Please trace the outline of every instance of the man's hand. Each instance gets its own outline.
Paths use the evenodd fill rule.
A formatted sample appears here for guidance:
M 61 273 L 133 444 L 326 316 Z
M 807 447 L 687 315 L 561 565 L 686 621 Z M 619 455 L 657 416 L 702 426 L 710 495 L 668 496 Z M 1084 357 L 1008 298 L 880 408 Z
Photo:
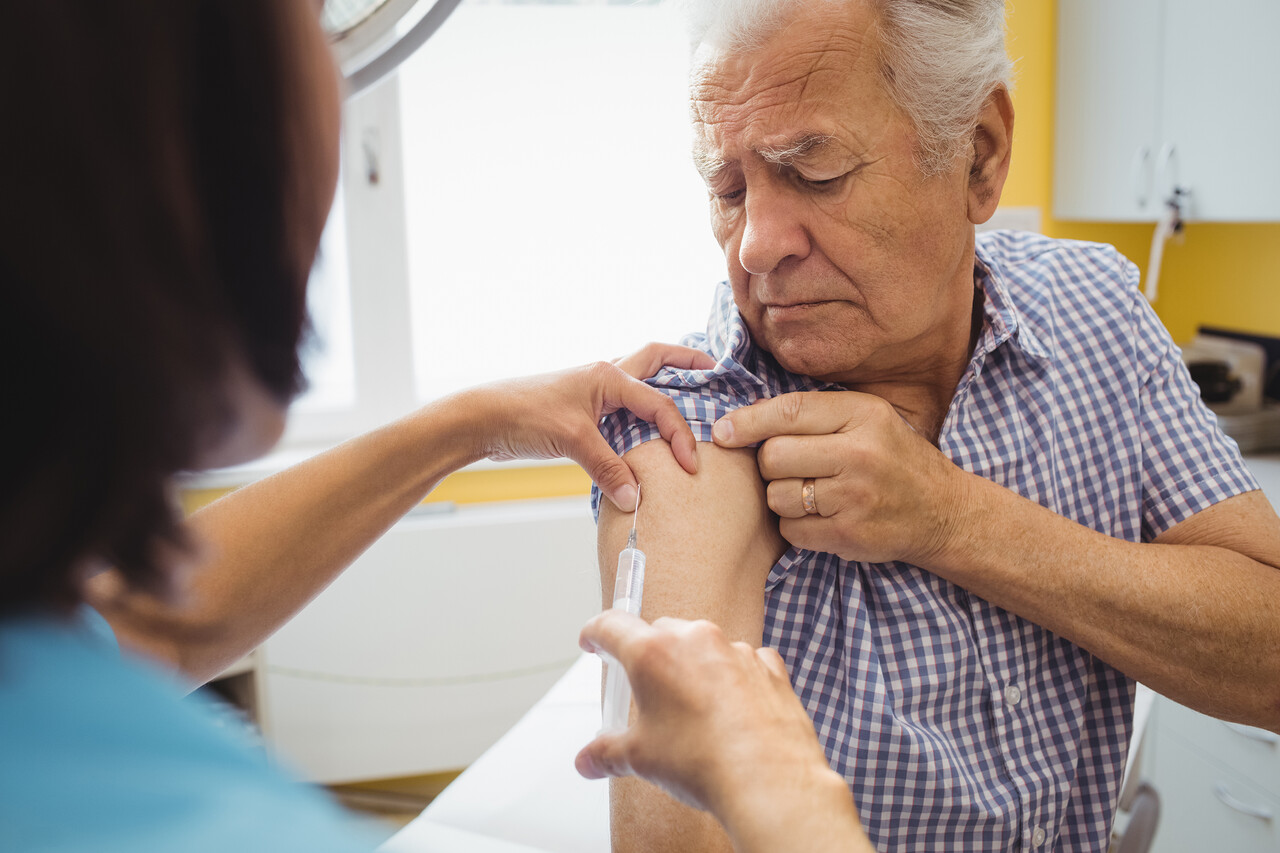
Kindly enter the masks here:
M 784 395 L 741 408 L 718 420 L 712 434 L 718 446 L 740 447 L 763 441 L 758 453 L 758 468 L 768 484 L 768 505 L 780 518 L 781 535 L 795 546 L 836 554 L 846 560 L 881 562 L 900 560 L 929 568 L 955 534 L 968 476 L 908 425 L 884 399 L 860 392 L 804 392 Z M 804 493 L 808 479 L 814 480 L 807 512 Z
M 587 779 L 637 774 L 660 786 L 679 801 L 710 812 L 723 823 L 737 850 L 867 850 L 846 782 L 829 768 L 807 714 L 792 689 L 785 666 L 775 651 L 729 642 L 713 622 L 662 618 L 650 625 L 637 617 L 609 609 L 595 618 L 583 629 L 579 643 L 586 651 L 609 653 L 625 667 L 633 687 L 637 716 L 626 732 L 602 734 L 580 752 L 575 765 Z
M 539 458 L 568 458 L 580 464 L 617 508 L 630 513 L 636 506 L 636 477 L 598 432 L 601 417 L 624 407 L 656 425 L 683 469 L 696 474 L 695 440 L 685 420 L 670 397 L 638 380 L 654 375 L 664 365 L 685 369 L 709 369 L 715 362 L 708 354 L 689 348 L 655 343 L 613 363 L 601 362 L 554 373 L 499 382 L 460 393 L 458 402 L 469 402 L 487 411 L 477 421 L 491 428 L 478 431 L 479 455 L 499 460 Z

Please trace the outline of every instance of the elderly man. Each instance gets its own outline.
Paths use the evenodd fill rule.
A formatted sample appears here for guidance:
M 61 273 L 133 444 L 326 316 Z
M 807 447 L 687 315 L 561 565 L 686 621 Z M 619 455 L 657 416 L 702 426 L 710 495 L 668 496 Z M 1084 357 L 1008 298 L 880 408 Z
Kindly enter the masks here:
M 1274 728 L 1280 720 L 1280 522 L 1189 381 L 1175 346 L 1137 290 L 1137 270 L 1110 248 L 1010 233 L 974 234 L 996 209 L 1009 164 L 1013 123 L 1001 0 L 781 0 L 715 4 L 696 26 L 692 89 L 696 161 L 709 189 L 712 225 L 729 267 L 705 335 L 694 341 L 718 360 L 713 371 L 671 371 L 652 381 L 674 397 L 701 441 L 695 477 L 678 470 L 652 428 L 619 412 L 602 429 L 645 484 L 639 530 L 649 563 L 644 615 L 711 619 L 731 638 L 779 651 L 834 770 L 845 778 L 878 850 L 1105 850 L 1129 738 L 1135 679 L 1204 712 Z M 716 850 L 728 845 L 715 822 L 641 782 L 623 779 L 612 790 L 616 850 Z M 605 591 L 631 519 L 606 504 L 600 510 L 600 552 Z

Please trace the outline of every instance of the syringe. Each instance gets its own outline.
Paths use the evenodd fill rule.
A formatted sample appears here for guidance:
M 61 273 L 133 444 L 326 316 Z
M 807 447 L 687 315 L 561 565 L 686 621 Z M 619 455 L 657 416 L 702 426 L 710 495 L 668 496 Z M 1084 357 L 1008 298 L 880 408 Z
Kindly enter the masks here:
M 613 608 L 636 615 L 640 615 L 644 580 L 645 554 L 636 547 L 636 522 L 640 501 L 640 489 L 638 484 L 636 509 L 625 549 L 620 552 L 616 575 Z M 611 656 L 601 652 L 601 657 L 606 665 L 603 709 L 602 714 L 602 731 L 622 731 L 628 727 L 632 691 L 625 669 Z

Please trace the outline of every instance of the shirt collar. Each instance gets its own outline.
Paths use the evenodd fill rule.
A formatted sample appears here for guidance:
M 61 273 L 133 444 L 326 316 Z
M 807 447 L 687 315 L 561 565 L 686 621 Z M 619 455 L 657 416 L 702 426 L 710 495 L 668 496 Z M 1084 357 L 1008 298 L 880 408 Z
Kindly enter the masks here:
M 1010 294 L 1010 288 L 1003 272 L 986 257 L 982 245 L 977 245 L 975 255 L 975 283 L 983 292 L 984 328 L 975 347 L 974 359 L 986 355 L 1007 342 L 1033 358 L 1047 360 L 1057 358 L 1053 348 L 1036 331 L 1017 308 Z

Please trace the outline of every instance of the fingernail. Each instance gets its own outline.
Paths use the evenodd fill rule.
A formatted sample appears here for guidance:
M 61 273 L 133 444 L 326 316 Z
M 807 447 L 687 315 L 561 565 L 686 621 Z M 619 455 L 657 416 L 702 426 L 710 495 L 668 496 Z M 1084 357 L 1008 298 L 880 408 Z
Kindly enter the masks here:
M 734 432 L 732 422 L 726 417 L 719 420 L 714 424 L 712 432 L 713 436 L 718 442 L 727 443 L 732 441 Z
M 615 494 L 614 501 L 620 510 L 627 512 L 633 512 L 635 509 L 637 493 L 635 486 L 628 484 L 619 488 Z

